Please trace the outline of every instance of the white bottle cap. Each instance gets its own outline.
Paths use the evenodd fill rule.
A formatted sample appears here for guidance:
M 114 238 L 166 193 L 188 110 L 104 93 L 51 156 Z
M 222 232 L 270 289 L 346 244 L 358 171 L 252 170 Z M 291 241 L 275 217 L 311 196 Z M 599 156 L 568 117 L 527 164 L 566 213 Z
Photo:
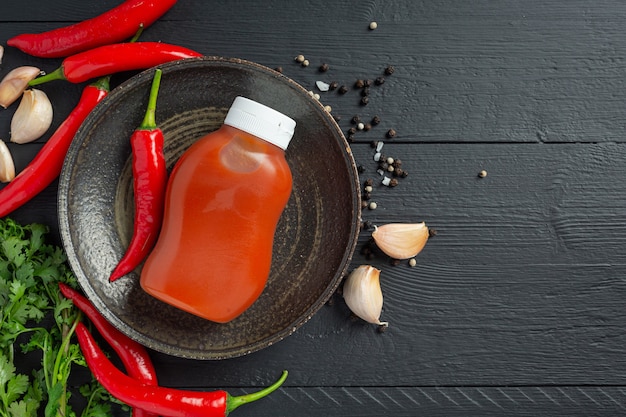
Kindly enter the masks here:
M 271 108 L 249 99 L 239 96 L 235 99 L 224 120 L 224 124 L 237 128 L 258 137 L 275 145 L 283 149 L 286 149 L 293 135 L 296 123 L 294 120 L 279 112 Z

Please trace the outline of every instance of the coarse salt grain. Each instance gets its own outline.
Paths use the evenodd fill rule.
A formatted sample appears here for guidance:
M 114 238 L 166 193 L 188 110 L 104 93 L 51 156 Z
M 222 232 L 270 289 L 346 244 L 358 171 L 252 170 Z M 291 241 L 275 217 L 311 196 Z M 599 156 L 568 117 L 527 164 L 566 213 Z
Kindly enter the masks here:
M 379 141 L 376 146 L 376 152 L 380 152 L 382 149 L 384 145 L 384 142 L 383 141 Z
M 379 160 L 380 162 L 381 154 L 382 153 L 378 152 L 376 153 L 375 153 L 374 157 L 374 161 L 378 162 Z
M 391 178 L 385 176 L 382 181 L 382 184 L 386 186 L 389 186 L 390 182 L 391 182 Z
M 327 83 L 322 81 L 316 81 L 316 85 L 319 90 L 323 92 L 329 91 L 330 87 L 330 84 Z

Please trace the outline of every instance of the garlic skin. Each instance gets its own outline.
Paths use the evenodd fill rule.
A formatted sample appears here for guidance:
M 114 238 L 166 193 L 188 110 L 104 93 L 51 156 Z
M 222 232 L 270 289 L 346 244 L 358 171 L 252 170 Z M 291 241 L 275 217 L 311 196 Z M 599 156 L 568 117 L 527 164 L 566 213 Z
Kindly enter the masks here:
M 11 142 L 23 144 L 34 141 L 43 135 L 49 128 L 52 122 L 53 116 L 52 104 L 47 96 L 43 91 L 35 89 L 29 89 L 24 92 L 22 99 L 11 121 Z
M 28 82 L 34 79 L 42 73 L 40 69 L 32 66 L 22 66 L 14 69 L 7 74 L 0 82 L 0 106 L 6 108 L 18 99 L 24 92 L 28 86 Z
M 11 181 L 15 176 L 15 170 L 14 161 L 11 154 L 9 149 L 4 141 L 0 139 L 0 182 L 6 183 Z
M 352 312 L 362 319 L 370 323 L 382 326 L 388 326 L 388 322 L 381 322 L 379 318 L 382 310 L 383 302 L 383 296 L 380 284 L 380 270 L 368 265 L 361 265 L 352 271 L 346 279 L 343 286 L 343 296 L 346 303 Z
M 427 242 L 429 235 L 429 230 L 425 223 L 393 223 L 375 227 L 372 236 L 377 246 L 386 254 L 394 259 L 408 259 L 414 257 L 423 249 Z

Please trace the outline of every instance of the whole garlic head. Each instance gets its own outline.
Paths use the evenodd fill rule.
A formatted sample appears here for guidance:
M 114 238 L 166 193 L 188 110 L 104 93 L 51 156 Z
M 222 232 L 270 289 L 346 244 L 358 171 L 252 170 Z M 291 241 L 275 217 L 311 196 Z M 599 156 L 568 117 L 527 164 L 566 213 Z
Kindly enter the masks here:
M 372 236 L 377 246 L 386 254 L 392 258 L 397 259 L 408 259 L 414 257 L 423 249 L 427 242 L 429 236 L 429 232 L 428 228 L 424 222 L 420 223 L 391 223 L 376 227 L 372 234 Z
M 49 128 L 53 119 L 53 112 L 52 105 L 48 97 L 43 91 L 35 89 L 29 89 L 24 92 L 22 99 L 11 121 L 11 142 L 23 144 L 34 141 L 43 135 Z
M 380 270 L 368 265 L 361 265 L 352 271 L 346 279 L 343 286 L 343 296 L 347 305 L 354 314 L 367 322 L 383 326 L 388 326 L 388 322 L 381 322 L 379 318 L 382 310 L 383 302 L 383 296 L 380 284 Z

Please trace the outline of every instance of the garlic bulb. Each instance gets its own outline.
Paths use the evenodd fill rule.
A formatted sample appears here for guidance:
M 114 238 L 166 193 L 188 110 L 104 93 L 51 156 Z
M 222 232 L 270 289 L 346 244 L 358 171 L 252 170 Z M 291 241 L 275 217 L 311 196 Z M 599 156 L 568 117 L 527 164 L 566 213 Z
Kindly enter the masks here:
M 0 140 L 0 182 L 10 182 L 15 176 L 15 171 L 14 162 L 11 154 L 9 149 L 4 141 Z
M 388 224 L 378 227 L 372 232 L 372 236 L 377 246 L 387 255 L 395 259 L 407 259 L 415 256 L 424 248 L 429 236 L 428 228 L 423 221 L 422 223 L 402 223 Z
M 43 91 L 35 89 L 29 89 L 24 92 L 22 99 L 11 121 L 11 141 L 20 144 L 31 142 L 42 136 L 49 128 L 52 122 L 53 116 L 52 104 L 47 96 Z
M 20 97 L 28 86 L 28 82 L 32 80 L 41 74 L 41 70 L 38 68 L 30 66 L 22 66 L 14 69 L 7 74 L 0 82 L 0 106 L 6 108 Z
M 380 270 L 368 265 L 361 265 L 350 273 L 343 286 L 343 296 L 347 305 L 354 314 L 367 322 L 384 326 L 388 326 L 388 322 L 382 322 L 379 320 L 383 304 L 383 297 L 380 285 Z

